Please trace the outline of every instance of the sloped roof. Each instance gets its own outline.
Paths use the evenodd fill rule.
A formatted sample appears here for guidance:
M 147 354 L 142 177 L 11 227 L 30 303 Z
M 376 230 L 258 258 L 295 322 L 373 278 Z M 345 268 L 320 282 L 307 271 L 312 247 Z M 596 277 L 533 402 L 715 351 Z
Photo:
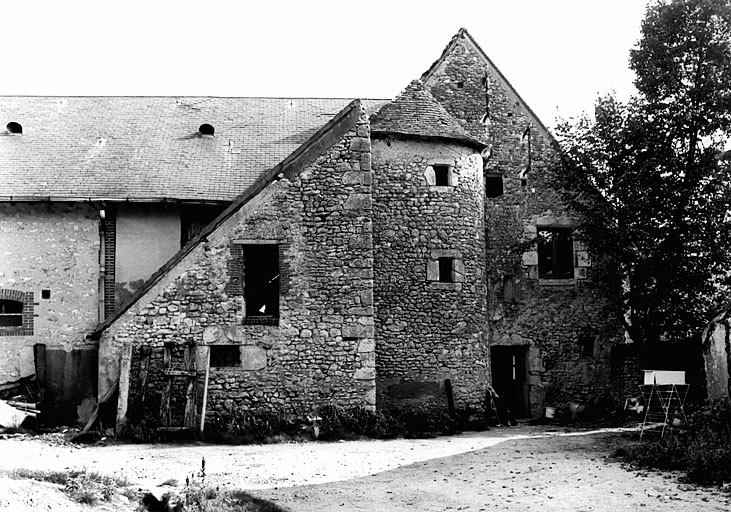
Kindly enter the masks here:
M 520 104 L 527 114 L 530 116 L 537 127 L 548 140 L 557 144 L 555 138 L 535 113 L 522 98 L 517 91 L 478 44 L 465 28 L 461 28 L 452 38 L 443 51 L 441 55 L 420 78 L 424 83 L 428 82 L 447 57 L 454 49 L 461 38 L 469 43 L 493 72 L 498 80 L 505 89 L 511 93 Z
M 0 97 L 0 200 L 63 199 L 151 200 L 172 199 L 196 201 L 230 201 L 302 144 L 353 100 L 347 99 L 177 97 L 23 97 Z M 24 135 L 10 135 L 1 130 L 11 121 L 22 125 Z M 197 129 L 206 122 L 215 128 L 215 137 L 200 136 Z M 364 100 L 365 107 L 373 111 L 386 100 Z
M 485 145 L 471 137 L 424 86 L 420 80 L 413 80 L 394 100 L 383 105 L 370 119 L 372 133 L 387 133 L 428 138 L 449 139 L 458 140 L 481 148 Z
M 346 133 L 357 125 L 363 103 L 359 100 L 353 100 L 311 135 L 306 142 L 298 147 L 279 163 L 263 172 L 249 187 L 236 197 L 230 205 L 214 220 L 203 229 L 154 273 L 127 301 L 114 311 L 113 315 L 100 323 L 88 337 L 97 341 L 105 329 L 109 327 L 166 275 L 188 254 L 205 240 L 226 221 L 267 187 L 279 178 L 280 173 L 290 178 L 298 173 L 341 139 Z

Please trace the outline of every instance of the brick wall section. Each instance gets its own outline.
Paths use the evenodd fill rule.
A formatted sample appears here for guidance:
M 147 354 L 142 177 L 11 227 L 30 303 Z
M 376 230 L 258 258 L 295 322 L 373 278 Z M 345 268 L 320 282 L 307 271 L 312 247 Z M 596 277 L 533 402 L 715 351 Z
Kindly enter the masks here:
M 438 66 L 430 71 L 424 83 L 432 94 L 463 126 L 471 135 L 486 142 L 492 151 L 485 165 L 485 174 L 502 175 L 505 193 L 499 197 L 485 199 L 485 222 L 487 243 L 486 268 L 489 292 L 489 329 L 491 345 L 519 345 L 528 348 L 528 388 L 531 415 L 542 415 L 544 405 L 562 405 L 571 400 L 587 403 L 602 402 L 620 406 L 619 386 L 612 382 L 610 347 L 623 341 L 620 329 L 605 299 L 590 286 L 592 269 L 588 269 L 588 280 L 573 280 L 562 286 L 543 286 L 538 279 L 537 266 L 522 256 L 535 250 L 536 225 L 547 218 L 559 223 L 573 223 L 547 179 L 545 170 L 555 156 L 550 136 L 496 69 L 491 66 L 472 42 L 460 32 Z M 598 349 L 593 358 L 581 358 L 577 338 L 585 335 L 596 336 Z M 481 123 L 486 111 L 485 91 L 482 79 L 487 73 L 490 96 L 490 114 L 488 127 Z M 527 127 L 530 133 L 531 170 L 524 176 L 520 174 L 528 167 L 528 141 L 524 134 Z M 512 292 L 505 296 L 506 285 Z M 546 404 L 546 393 L 552 403 Z
M 22 308 L 21 312 L 22 322 L 21 326 L 4 327 L 0 328 L 0 337 L 9 336 L 32 336 L 34 331 L 34 309 L 36 305 L 34 301 L 34 293 L 11 289 L 0 289 L 0 299 L 9 300 L 22 303 Z
M 116 213 L 115 208 L 110 206 L 105 209 L 105 218 L 100 221 L 101 225 L 104 260 L 102 264 L 104 268 L 103 283 L 104 302 L 103 306 L 104 316 L 105 319 L 111 316 L 115 309 L 115 279 L 116 257 Z
M 256 362 L 250 367 L 212 368 L 209 381 L 208 413 L 236 410 L 308 410 L 324 403 L 375 407 L 375 360 L 373 330 L 373 254 L 371 228 L 371 180 L 369 128 L 363 111 L 356 126 L 297 175 L 274 182 L 234 214 L 184 258 L 103 333 L 100 351 L 101 367 L 111 368 L 123 343 L 135 344 L 129 393 L 130 419 L 145 413 L 150 418 L 157 418 L 160 400 L 163 345 L 171 341 L 179 347 L 189 342 L 198 345 L 198 370 L 203 377 L 205 348 L 212 343 L 240 345 L 242 353 Z M 280 325 L 244 325 L 245 305 L 241 287 L 232 281 L 242 277 L 233 260 L 240 257 L 236 242 L 279 240 L 281 267 L 287 273 L 280 291 Z M 144 410 L 133 410 L 141 391 L 135 385 L 139 364 L 140 348 L 144 346 L 152 350 Z M 100 379 L 113 379 L 113 369 Z
M 3 255 L 0 261 L 0 289 L 12 292 L 12 296 L 3 297 L 23 301 L 24 331 L 0 337 L 0 383 L 16 380 L 20 377 L 34 374 L 33 344 L 40 343 L 70 347 L 86 344 L 85 336 L 98 322 L 99 251 L 98 212 L 91 204 L 49 203 L 0 203 L 0 245 Z M 50 290 L 50 299 L 43 299 L 40 292 L 45 289 Z
M 457 408 L 482 407 L 487 379 L 487 357 L 484 330 L 486 309 L 485 296 L 482 181 L 481 158 L 475 151 L 460 144 L 385 139 L 373 140 L 374 176 L 374 219 L 376 334 L 379 399 L 383 405 L 414 406 L 447 410 L 444 379 L 451 379 Z M 456 283 L 438 283 L 429 268 L 436 256 L 457 254 L 463 265 L 463 281 Z M 453 165 L 452 186 L 436 187 L 429 183 L 428 168 L 433 162 Z

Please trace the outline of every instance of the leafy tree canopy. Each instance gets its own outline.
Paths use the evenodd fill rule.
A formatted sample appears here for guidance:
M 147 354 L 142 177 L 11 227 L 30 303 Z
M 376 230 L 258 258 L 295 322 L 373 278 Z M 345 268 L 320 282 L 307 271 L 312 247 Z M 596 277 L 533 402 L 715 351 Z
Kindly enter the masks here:
M 593 121 L 585 117 L 574 124 L 564 123 L 557 131 L 564 155 L 553 171 L 565 202 L 581 219 L 580 232 L 601 267 L 599 280 L 616 300 L 616 312 L 633 341 L 648 342 L 684 338 L 697 334 L 724 299 L 731 263 L 731 238 L 729 221 L 731 208 L 731 165 L 723 148 L 731 141 L 731 0 L 658 0 L 648 7 L 637 47 L 631 51 L 630 64 L 636 75 L 638 94 L 625 105 L 609 95 L 598 99 Z

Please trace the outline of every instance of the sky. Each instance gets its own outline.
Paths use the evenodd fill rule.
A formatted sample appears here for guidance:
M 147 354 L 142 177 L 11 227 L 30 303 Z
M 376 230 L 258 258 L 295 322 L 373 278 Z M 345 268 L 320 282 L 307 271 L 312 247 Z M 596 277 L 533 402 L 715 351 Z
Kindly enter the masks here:
M 135 0 L 120 2 L 5 0 L 0 15 L 0 30 L 5 44 L 0 61 L 0 95 L 70 95 L 241 96 L 391 98 L 428 69 L 461 26 L 467 30 L 546 125 L 554 127 L 557 117 L 568 119 L 592 110 L 597 95 L 613 91 L 623 100 L 633 92 L 633 75 L 628 66 L 629 50 L 637 43 L 647 0 L 369 0 L 243 1 Z

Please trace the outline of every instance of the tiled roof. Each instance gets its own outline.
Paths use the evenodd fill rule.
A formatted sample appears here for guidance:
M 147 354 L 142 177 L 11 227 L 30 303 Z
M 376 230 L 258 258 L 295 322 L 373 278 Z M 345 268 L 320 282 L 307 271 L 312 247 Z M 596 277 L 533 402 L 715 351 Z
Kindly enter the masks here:
M 454 139 L 478 145 L 483 145 L 471 137 L 435 98 L 431 94 L 424 86 L 420 80 L 413 80 L 394 100 L 383 105 L 376 113 L 371 116 L 371 129 L 373 133 L 382 132 L 430 138 Z
M 173 97 L 0 97 L 0 200 L 61 199 L 158 200 L 163 198 L 198 201 L 230 201 L 252 184 L 267 170 L 278 164 L 350 103 L 351 99 Z M 23 135 L 9 135 L 3 130 L 10 121 L 22 125 Z M 197 128 L 206 122 L 215 128 L 215 137 L 199 136 Z M 364 108 L 374 112 L 385 100 L 364 100 Z

